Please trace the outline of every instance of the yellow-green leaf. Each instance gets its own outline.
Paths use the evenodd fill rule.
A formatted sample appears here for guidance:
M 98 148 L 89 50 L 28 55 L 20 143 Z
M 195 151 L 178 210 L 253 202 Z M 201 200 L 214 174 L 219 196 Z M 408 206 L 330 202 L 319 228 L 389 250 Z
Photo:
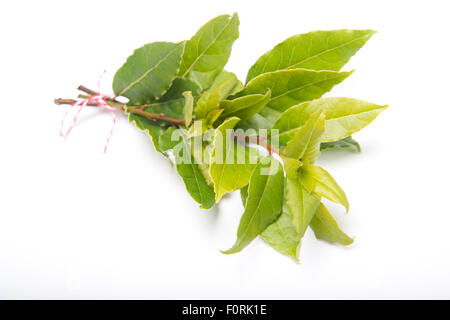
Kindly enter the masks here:
M 295 261 L 299 261 L 297 255 L 298 249 L 300 245 L 301 239 L 297 233 L 293 224 L 292 216 L 286 205 L 286 201 L 284 198 L 282 212 L 278 218 L 264 230 L 261 234 L 262 239 L 265 241 L 277 251 L 290 257 Z M 245 208 L 248 193 L 248 185 L 240 189 L 242 202 Z
M 264 94 L 254 94 L 248 95 L 231 100 L 225 100 L 221 101 L 220 106 L 224 111 L 221 118 L 226 118 L 235 116 L 243 120 L 247 119 L 251 117 L 260 111 L 265 107 L 268 102 L 270 98 L 270 89 Z
M 286 206 L 283 206 L 282 212 L 280 216 L 262 232 L 261 237 L 271 246 L 277 251 L 290 257 L 294 260 L 298 261 L 297 253 L 300 245 L 301 240 L 296 231 L 292 221 L 292 217 L 289 211 Z
M 324 150 L 343 149 L 348 150 L 353 150 L 357 152 L 361 152 L 361 148 L 358 142 L 350 136 L 343 139 L 331 142 L 322 142 L 320 148 L 321 151 Z
M 286 180 L 286 204 L 292 216 L 293 226 L 294 224 L 295 229 L 301 238 L 306 230 L 311 220 L 315 213 L 320 202 L 320 197 L 315 194 L 310 192 L 303 188 L 298 179 L 294 179 L 287 177 Z
M 220 117 L 224 110 L 222 109 L 213 109 L 215 110 L 211 110 L 206 117 L 206 119 L 207 127 L 210 128 L 213 126 L 214 122 L 216 122 L 219 117 Z
M 307 122 L 296 133 L 287 144 L 286 148 L 284 152 L 285 156 L 296 159 L 306 160 L 311 163 L 313 163 L 320 153 L 320 145 L 321 137 L 325 129 L 325 115 L 319 111 L 310 116 Z
M 213 87 L 222 83 L 222 82 L 227 81 L 227 85 L 221 87 L 221 99 L 225 99 L 229 96 L 234 94 L 242 90 L 243 88 L 243 84 L 237 77 L 234 73 L 224 70 L 222 70 L 214 79 L 210 86 L 211 87 Z M 228 81 L 226 80 L 231 80 L 233 81 Z
M 272 134 L 272 136 L 278 136 L 279 142 L 282 145 L 286 145 L 289 140 L 294 136 L 301 127 L 303 127 L 313 113 L 314 113 L 320 110 L 312 105 L 308 102 L 304 102 L 297 105 L 291 107 L 282 113 L 275 123 L 272 129 L 279 132 L 276 134 Z
M 333 142 L 346 138 L 362 129 L 373 121 L 387 106 L 383 106 L 351 98 L 341 98 L 325 98 L 304 102 L 294 106 L 285 111 L 277 120 L 273 128 L 279 130 L 279 140 L 281 144 L 285 144 L 304 124 L 311 114 L 320 110 L 325 114 L 325 131 L 321 142 Z M 354 144 L 354 140 L 344 141 Z
M 285 172 L 286 172 L 286 176 L 290 178 L 295 179 L 297 178 L 299 173 L 299 169 L 303 164 L 299 160 L 283 156 L 281 156 L 281 157 L 283 161 Z
M 317 99 L 330 90 L 335 85 L 341 82 L 353 72 L 318 71 L 303 69 L 292 69 L 290 70 L 282 70 L 262 74 L 250 81 L 242 91 L 237 94 L 239 97 L 250 94 L 265 94 L 269 88 L 271 91 L 271 97 L 268 103 L 268 107 L 281 112 L 301 102 Z
M 269 88 L 272 91 L 270 99 L 266 106 L 257 114 L 239 125 L 244 128 L 263 129 L 272 128 L 278 118 L 286 110 L 290 107 L 305 101 L 309 101 L 320 98 L 324 94 L 332 89 L 334 85 L 339 84 L 353 72 L 318 71 L 303 69 L 290 69 L 265 73 L 258 76 L 250 81 L 243 90 L 236 94 L 236 98 L 251 94 L 265 94 Z
M 247 76 L 247 82 L 260 74 L 277 70 L 301 68 L 316 70 L 330 70 L 339 71 L 347 62 L 365 43 L 376 31 L 370 30 L 354 30 L 340 29 L 342 30 L 322 31 L 316 31 L 292 36 L 277 45 L 258 59 L 250 69 Z
M 227 95 L 229 91 L 227 90 L 231 84 L 235 83 L 238 80 L 234 78 L 228 78 L 210 87 L 209 89 L 202 93 L 197 103 L 195 110 L 196 119 L 206 118 L 210 112 L 219 109 L 220 103 Z
M 233 137 L 232 129 L 241 119 L 233 117 L 223 122 L 216 130 L 211 158 L 210 175 L 214 183 L 214 190 L 216 194 L 216 203 L 220 200 L 224 194 L 237 190 L 248 184 L 250 179 L 251 174 L 257 163 L 257 157 L 256 150 L 238 144 Z
M 222 15 L 211 20 L 201 27 L 193 37 L 186 42 L 186 47 L 184 52 L 180 69 L 178 74 L 183 77 L 188 77 L 198 83 L 203 90 L 210 85 L 216 76 L 220 73 L 227 62 L 231 52 L 232 45 L 239 35 L 239 19 L 236 13 L 232 16 Z
M 191 91 L 187 91 L 183 93 L 185 100 L 184 114 L 185 126 L 188 127 L 190 126 L 192 119 L 193 107 L 194 99 Z
M 340 204 L 344 206 L 348 212 L 349 208 L 349 204 L 346 196 L 344 192 L 337 183 L 331 175 L 324 169 L 318 166 L 312 165 L 306 165 L 301 168 L 301 173 L 299 178 L 301 183 L 307 190 L 312 191 L 329 200 Z
M 311 102 L 318 109 L 320 108 L 326 114 L 326 129 L 322 139 L 323 142 L 337 141 L 353 134 L 364 128 L 369 124 L 384 110 L 389 106 L 385 105 L 379 105 L 355 99 L 340 97 L 342 98 L 326 98 Z
M 274 222 L 281 213 L 283 198 L 283 192 L 284 176 L 281 164 L 276 160 L 272 158 L 264 158 L 268 161 L 261 161 L 252 173 L 248 189 L 248 195 L 244 212 L 241 218 L 237 234 L 237 238 L 233 246 L 229 250 L 222 252 L 226 254 L 236 253 L 240 251 L 244 248 L 260 234 L 271 224 Z
M 334 218 L 325 206 L 321 203 L 318 208 L 312 220 L 311 221 L 310 226 L 314 233 L 317 239 L 323 240 L 332 243 L 338 243 L 347 246 L 353 243 L 355 241 L 351 238 L 340 229 L 338 224 Z

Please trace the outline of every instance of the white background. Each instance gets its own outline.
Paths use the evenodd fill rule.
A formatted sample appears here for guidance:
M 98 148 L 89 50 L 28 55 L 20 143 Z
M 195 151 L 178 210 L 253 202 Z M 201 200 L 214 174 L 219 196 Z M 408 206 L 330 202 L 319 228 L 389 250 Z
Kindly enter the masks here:
M 450 26 L 449 1 L 134 1 L 2 1 L 0 5 L 1 52 L 0 61 L 1 114 L 0 121 L 0 298 L 279 298 L 450 298 L 450 211 L 448 207 L 450 170 L 449 152 Z M 318 29 L 369 28 L 379 31 L 343 70 L 357 70 L 328 96 L 349 96 L 391 106 L 369 127 L 355 135 L 363 147 L 363 153 L 339 152 L 323 154 L 319 163 L 333 174 L 348 195 L 351 207 L 349 216 L 338 206 L 331 208 L 344 229 L 357 240 L 353 246 L 344 248 L 316 240 L 311 232 L 307 233 L 300 252 L 301 261 L 297 264 L 257 239 L 240 254 L 225 256 L 218 251 L 233 245 L 242 208 L 238 192 L 224 199 L 218 208 L 203 212 L 186 192 L 183 183 L 166 160 L 154 150 L 151 141 L 120 115 L 107 155 L 101 152 L 111 124 L 111 115 L 93 109 L 84 111 L 77 126 L 65 142 L 58 134 L 61 119 L 67 107 L 52 105 L 53 97 L 75 97 L 79 83 L 95 88 L 98 77 L 105 68 L 108 72 L 102 82 L 104 91 L 110 92 L 113 74 L 135 48 L 152 41 L 178 41 L 188 38 L 204 23 L 218 14 L 239 12 L 241 36 L 235 44 L 227 69 L 245 79 L 246 71 L 261 54 L 289 36 Z

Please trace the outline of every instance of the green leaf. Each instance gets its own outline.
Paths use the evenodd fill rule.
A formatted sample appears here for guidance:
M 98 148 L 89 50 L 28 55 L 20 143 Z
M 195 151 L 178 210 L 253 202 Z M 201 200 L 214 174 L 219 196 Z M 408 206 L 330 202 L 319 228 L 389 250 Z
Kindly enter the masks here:
M 129 114 L 129 122 L 134 122 L 134 123 L 137 128 L 146 132 L 149 134 L 152 140 L 154 146 L 156 150 L 166 156 L 164 153 L 164 151 L 160 148 L 159 144 L 159 140 L 160 136 L 164 134 L 166 130 L 166 129 L 156 124 L 155 123 L 155 122 L 148 119 L 139 115 L 133 114 Z
M 293 179 L 288 177 L 286 180 L 286 204 L 292 216 L 293 224 L 295 228 L 301 239 L 302 238 L 311 220 L 315 213 L 320 202 L 320 197 L 313 193 L 308 192 L 305 188 L 303 188 L 298 179 Z
M 267 105 L 275 110 L 282 112 L 292 106 L 302 102 L 317 99 L 330 90 L 335 85 L 341 82 L 353 72 L 320 71 L 316 71 L 304 69 L 293 69 L 289 70 L 276 71 L 263 74 L 251 80 L 244 89 L 236 95 L 240 97 L 251 94 L 265 94 L 269 88 L 271 91 L 271 97 Z
M 306 160 L 311 163 L 313 163 L 320 153 L 320 145 L 321 137 L 325 129 L 325 116 L 320 110 L 310 116 L 309 120 L 296 133 L 288 143 L 284 152 L 285 156 L 296 159 Z
M 188 136 L 191 137 L 203 136 L 207 131 L 208 129 L 208 125 L 207 121 L 201 120 L 195 120 L 193 124 L 191 126 L 188 131 Z
M 178 173 L 182 178 L 185 184 L 187 190 L 193 199 L 199 203 L 201 208 L 208 209 L 214 206 L 215 202 L 215 197 L 213 189 L 208 184 L 198 166 L 195 162 L 191 152 L 191 147 L 188 141 L 184 135 L 180 135 L 180 141 L 174 149 L 174 153 L 176 168 Z
M 200 170 L 208 185 L 213 188 L 214 186 L 213 182 L 209 174 L 211 158 L 212 148 L 212 144 L 207 141 L 203 141 L 202 136 L 198 136 L 191 139 L 191 148 L 193 157 L 195 162 Z
M 301 238 L 297 233 L 293 224 L 292 217 L 284 201 L 281 215 L 260 234 L 262 238 L 277 251 L 290 257 L 296 261 L 299 261 L 297 257 L 298 247 L 300 246 Z M 245 208 L 247 196 L 248 198 L 248 185 L 241 189 L 241 199 Z
M 318 209 L 311 222 L 310 226 L 315 234 L 316 238 L 322 240 L 326 241 L 330 243 L 338 243 L 347 246 L 353 243 L 354 240 L 351 238 L 340 229 L 336 221 L 326 207 L 321 203 L 318 208 Z
M 248 185 L 245 186 L 240 189 L 240 194 L 242 203 L 245 208 L 247 198 L 248 196 Z
M 235 85 L 238 80 L 235 78 L 227 78 L 222 81 L 212 86 L 207 90 L 203 92 L 198 101 L 195 110 L 195 114 L 197 119 L 206 118 L 210 112 L 219 109 L 220 102 L 229 94 L 231 85 Z
M 200 88 L 195 83 L 188 79 L 182 78 L 175 78 L 172 85 L 166 93 L 159 99 L 156 102 L 146 105 L 145 111 L 152 113 L 163 113 L 168 116 L 178 119 L 184 119 L 184 115 L 185 99 L 183 95 L 184 91 L 190 91 L 194 99 L 194 105 L 198 99 L 200 95 Z M 167 125 L 167 122 L 162 124 Z
M 310 101 L 319 98 L 324 94 L 332 89 L 334 85 L 340 83 L 353 72 L 317 71 L 302 69 L 291 69 L 262 74 L 250 81 L 245 88 L 235 96 L 239 97 L 251 94 L 265 94 L 269 88 L 271 91 L 271 97 L 268 103 L 264 109 L 249 120 L 243 122 L 240 126 L 244 128 L 265 129 L 271 128 L 282 113 L 290 107 L 305 101 Z
M 324 169 L 318 166 L 310 165 L 301 167 L 300 181 L 305 188 L 309 191 L 313 191 L 323 197 L 329 200 L 340 204 L 344 206 L 348 212 L 349 208 L 349 204 L 346 196 L 343 190 L 339 186 L 332 176 Z
M 140 105 L 152 102 L 161 97 L 170 87 L 180 67 L 181 59 L 185 44 L 184 42 L 177 43 L 163 42 L 156 42 L 147 44 L 140 48 L 134 51 L 133 55 L 130 56 L 122 67 L 116 72 L 113 82 L 113 87 L 114 93 L 118 96 L 125 96 L 130 100 L 128 105 Z
M 202 209 L 209 209 L 213 207 L 215 203 L 214 191 L 207 183 L 198 166 L 198 165 L 192 163 L 190 164 L 181 163 L 176 165 L 177 171 L 182 178 L 185 184 L 187 190 L 193 199 L 199 203 Z
M 361 148 L 358 142 L 355 140 L 350 136 L 343 139 L 337 141 L 331 142 L 327 142 L 321 143 L 320 148 L 321 152 L 323 150 L 344 149 L 348 149 L 348 150 L 352 149 L 358 152 L 361 152 Z
M 220 90 L 214 90 L 214 88 L 210 88 L 212 89 L 203 92 L 198 101 L 195 110 L 196 119 L 202 119 L 206 118 L 208 114 L 212 111 L 219 109 L 219 105 L 221 100 Z
M 235 116 L 243 120 L 247 119 L 251 117 L 260 111 L 265 107 L 268 102 L 270 98 L 270 89 L 264 94 L 254 94 L 248 95 L 238 98 L 231 100 L 223 100 L 220 104 L 220 108 L 225 109 L 221 117 L 222 119 Z
M 325 127 L 325 132 L 322 138 L 322 142 L 331 142 L 343 139 L 360 130 L 366 126 L 376 118 L 380 112 L 387 108 L 387 106 L 382 106 L 360 100 L 348 98 L 323 98 L 318 100 L 304 102 L 294 106 L 285 111 L 278 119 L 274 125 L 273 129 L 279 129 L 279 140 L 281 144 L 285 144 L 304 124 L 311 114 L 320 110 L 324 112 L 326 118 Z M 347 142 L 356 146 L 354 140 L 348 139 L 342 142 Z
M 166 152 L 172 149 L 180 143 L 181 136 L 182 137 L 185 133 L 180 129 L 178 129 L 173 127 L 169 127 L 164 133 L 159 136 L 159 146 L 162 151 Z
M 299 248 L 301 240 L 296 231 L 292 221 L 292 217 L 288 210 L 286 206 L 283 206 L 282 212 L 280 216 L 262 232 L 261 237 L 270 245 L 279 252 L 286 255 L 290 257 L 296 261 L 299 261 L 297 257 L 298 248 Z
M 354 30 L 340 29 L 342 30 L 324 31 L 317 31 L 304 34 L 295 35 L 285 40 L 277 45 L 258 59 L 255 64 L 251 67 L 248 73 L 246 83 L 260 74 L 277 70 L 301 68 L 316 70 L 330 70 L 339 71 L 348 61 L 365 43 L 375 32 L 371 30 Z
M 311 102 L 318 109 L 320 108 L 326 114 L 326 129 L 322 139 L 323 142 L 330 142 L 340 140 L 353 134 L 364 128 L 369 124 L 384 110 L 389 106 L 385 105 L 379 105 L 355 99 L 347 98 L 326 98 Z
M 214 190 L 216 194 L 216 202 L 220 201 L 224 194 L 237 190 L 248 184 L 250 177 L 257 162 L 257 157 L 256 150 L 237 144 L 235 140 L 232 136 L 233 132 L 231 131 L 240 119 L 235 117 L 232 117 L 223 122 L 216 130 L 211 158 L 210 175 L 214 183 Z
M 284 175 L 281 164 L 277 160 L 270 158 L 265 158 L 269 161 L 261 161 L 256 167 L 252 174 L 248 189 L 248 197 L 246 203 L 245 210 L 241 218 L 237 234 L 237 239 L 232 248 L 224 252 L 226 254 L 236 253 L 241 251 L 245 247 L 271 224 L 274 222 L 281 212 L 283 199 L 284 179 Z
M 188 127 L 190 126 L 192 119 L 193 107 L 194 99 L 192 95 L 192 92 L 188 91 L 187 91 L 183 93 L 183 95 L 185 99 L 184 114 L 185 126 Z
M 211 87 L 217 86 L 226 80 L 228 84 L 224 86 L 221 89 L 221 99 L 225 99 L 229 96 L 234 94 L 242 90 L 244 86 L 243 85 L 243 84 L 237 77 L 234 73 L 228 71 L 222 70 L 214 79 L 214 80 L 210 86 Z M 232 79 L 232 81 L 228 81 L 228 80 Z
M 206 119 L 207 127 L 210 128 L 213 126 L 214 122 L 216 122 L 220 116 L 223 112 L 223 109 L 217 109 L 210 111 L 206 117 Z
M 319 110 L 313 106 L 308 102 L 304 102 L 297 105 L 291 107 L 282 113 L 275 123 L 272 129 L 278 130 L 278 134 L 271 136 L 278 136 L 279 142 L 282 145 L 286 145 L 292 138 L 296 134 L 298 130 L 304 126 L 309 119 L 312 114 Z
M 281 157 L 283 161 L 284 167 L 286 174 L 287 177 L 292 178 L 294 179 L 298 177 L 299 172 L 299 168 L 303 165 L 299 160 L 283 156 L 281 156 Z
M 192 80 L 196 81 L 200 86 L 203 89 L 209 86 L 217 75 L 221 72 L 228 60 L 231 52 L 232 45 L 239 35 L 239 19 L 236 13 L 232 17 L 228 15 L 221 15 L 211 20 L 200 28 L 194 36 L 186 42 L 186 47 L 184 52 L 180 69 L 178 74 L 183 77 L 188 77 Z

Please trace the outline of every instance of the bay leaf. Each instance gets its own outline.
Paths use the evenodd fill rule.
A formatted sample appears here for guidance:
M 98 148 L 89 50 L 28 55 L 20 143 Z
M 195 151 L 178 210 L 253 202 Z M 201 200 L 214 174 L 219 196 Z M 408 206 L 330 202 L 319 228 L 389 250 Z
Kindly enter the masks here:
M 339 29 L 341 30 L 321 31 L 316 31 L 292 36 L 277 45 L 258 59 L 250 69 L 247 76 L 247 82 L 259 75 L 268 72 L 279 70 L 301 68 L 316 70 L 330 70 L 339 71 L 348 61 L 366 42 L 376 32 L 372 30 L 357 30 Z
M 281 164 L 273 158 L 269 158 L 268 161 L 260 161 L 253 172 L 249 183 L 248 192 L 248 197 L 246 203 L 245 210 L 241 218 L 238 229 L 236 241 L 232 248 L 222 253 L 230 254 L 239 252 L 249 244 L 271 224 L 274 222 L 281 213 L 283 198 L 284 180 L 284 176 Z
M 325 142 L 321 143 L 320 150 L 331 150 L 338 149 L 353 150 L 357 152 L 361 152 L 361 148 L 358 142 L 351 136 L 350 136 L 343 139 L 331 142 Z
M 116 72 L 113 82 L 113 91 L 118 96 L 123 96 L 129 99 L 129 105 L 137 106 L 153 102 L 162 96 L 170 87 L 180 67 L 181 59 L 185 46 L 184 42 L 177 43 L 163 42 L 153 42 L 135 50 L 122 67 Z
M 329 200 L 340 204 L 344 206 L 348 212 L 349 208 L 349 204 L 345 193 L 337 183 L 333 177 L 326 170 L 321 167 L 313 165 L 306 165 L 301 168 L 301 173 L 299 179 L 302 184 L 307 190 L 312 191 Z
M 318 208 L 311 222 L 310 226 L 314 233 L 317 239 L 326 241 L 330 243 L 338 243 L 347 246 L 353 243 L 355 241 L 351 238 L 340 229 L 338 224 L 327 208 L 321 203 Z
M 313 193 L 306 190 L 300 183 L 297 179 L 293 179 L 288 177 L 286 180 L 286 205 L 288 209 L 292 216 L 292 221 L 296 231 L 301 239 L 302 238 L 315 213 L 320 202 L 320 197 Z
M 186 47 L 183 54 L 181 66 L 178 74 L 182 77 L 187 77 L 197 83 L 203 89 L 207 88 L 213 81 L 216 76 L 220 73 L 227 62 L 231 53 L 231 49 L 234 42 L 239 37 L 239 19 L 236 13 L 232 16 L 222 15 L 211 20 L 201 27 L 193 37 L 186 42 Z
M 309 101 L 320 98 L 324 94 L 332 89 L 334 85 L 339 84 L 353 72 L 318 71 L 303 69 L 291 69 L 287 70 L 276 71 L 262 74 L 251 80 L 244 89 L 236 94 L 235 97 L 240 97 L 251 94 L 265 94 L 267 90 L 271 90 L 271 96 L 269 101 L 265 107 L 256 115 L 240 124 L 241 128 L 270 129 L 285 110 L 302 102 Z
M 210 175 L 214 183 L 214 190 L 216 194 L 216 202 L 220 201 L 224 194 L 237 190 L 249 183 L 250 177 L 257 163 L 257 154 L 255 150 L 238 144 L 232 136 L 233 134 L 232 129 L 241 119 L 233 117 L 226 120 L 216 129 L 216 133 L 214 138 L 210 169 Z

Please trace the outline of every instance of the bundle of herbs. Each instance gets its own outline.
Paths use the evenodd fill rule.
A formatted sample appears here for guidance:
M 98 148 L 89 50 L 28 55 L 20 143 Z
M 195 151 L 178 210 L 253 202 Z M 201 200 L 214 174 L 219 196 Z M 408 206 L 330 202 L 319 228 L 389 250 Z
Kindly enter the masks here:
M 190 195 L 205 209 L 212 208 L 227 193 L 240 190 L 244 208 L 234 245 L 223 253 L 229 254 L 239 252 L 259 236 L 278 251 L 298 261 L 298 248 L 307 228 L 311 228 L 317 239 L 348 246 L 354 240 L 342 231 L 321 199 L 327 199 L 342 205 L 348 213 L 349 204 L 345 193 L 325 169 L 314 164 L 323 149 L 351 148 L 360 151 L 359 145 L 351 136 L 370 123 L 387 107 L 351 98 L 320 98 L 353 72 L 339 71 L 375 32 L 371 30 L 351 30 L 317 31 L 293 36 L 280 43 L 260 57 L 249 70 L 244 84 L 231 72 L 224 70 L 234 42 L 239 36 L 239 17 L 235 14 L 218 16 L 202 26 L 190 40 L 178 42 L 153 42 L 135 50 L 115 75 L 113 85 L 114 96 L 104 96 L 83 86 L 78 87 L 86 94 L 79 99 L 55 99 L 56 104 L 104 106 L 98 102 L 99 98 L 108 108 L 117 108 L 129 117 L 130 121 L 150 135 L 156 150 L 173 161 Z

